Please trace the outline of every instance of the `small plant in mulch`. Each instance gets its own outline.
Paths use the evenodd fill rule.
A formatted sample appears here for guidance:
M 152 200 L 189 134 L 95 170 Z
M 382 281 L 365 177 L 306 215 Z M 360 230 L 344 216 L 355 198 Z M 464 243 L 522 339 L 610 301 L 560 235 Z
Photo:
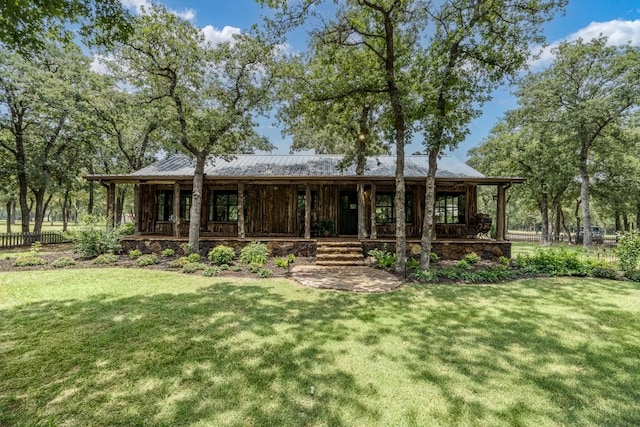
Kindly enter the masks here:
M 264 265 L 268 258 L 270 254 L 267 246 L 263 243 L 253 241 L 248 245 L 242 248 L 239 259 L 241 263 L 246 264 L 257 264 Z
M 200 262 L 201 257 L 200 254 L 196 253 L 191 253 L 185 257 L 190 261 L 188 262 L 195 263 Z
M 159 262 L 157 255 L 153 254 L 150 254 L 146 255 L 142 255 L 137 259 L 136 264 L 140 267 L 141 267 L 158 264 Z
M 196 272 L 205 270 L 208 267 L 204 264 L 199 262 L 190 262 L 183 267 L 182 270 L 183 273 L 191 274 Z
M 74 259 L 70 257 L 66 256 L 63 256 L 53 261 L 51 265 L 55 268 L 63 268 L 76 265 L 76 263 Z
M 257 271 L 256 275 L 261 278 L 268 278 L 273 276 L 273 272 L 270 270 L 266 268 L 261 268 Z
M 34 242 L 31 246 L 29 251 L 24 253 L 19 254 L 12 266 L 18 267 L 22 267 L 42 265 L 47 264 L 46 260 L 38 256 L 43 245 L 39 242 Z
M 220 274 L 221 269 L 219 267 L 215 266 L 209 266 L 211 267 L 206 267 L 203 271 L 203 276 L 208 277 L 214 277 Z
M 276 265 L 277 266 L 281 268 L 287 272 L 289 272 L 290 266 L 294 263 L 295 259 L 295 255 L 292 253 L 285 257 L 276 257 L 274 261 Z
M 472 252 L 467 254 L 462 259 L 470 265 L 474 265 L 477 264 L 480 260 L 480 256 L 475 253 L 476 252 Z
M 112 253 L 108 253 L 97 256 L 95 259 L 93 259 L 92 263 L 98 265 L 104 265 L 113 264 L 118 262 L 118 256 Z
M 185 256 L 183 256 L 171 262 L 168 266 L 170 268 L 182 269 L 183 267 L 192 262 Z
M 227 265 L 232 262 L 236 255 L 234 249 L 228 246 L 223 245 L 219 245 L 209 251 L 208 256 L 209 260 L 214 264 L 218 265 L 218 266 L 226 264 Z
M 171 248 L 167 248 L 161 251 L 161 255 L 164 257 L 171 257 L 175 256 L 175 251 Z
M 133 249 L 135 250 L 130 250 L 128 254 L 129 258 L 133 260 L 140 258 L 143 254 L 142 253 L 139 249 Z
M 385 268 L 391 268 L 395 266 L 396 262 L 396 255 L 387 250 L 387 246 L 386 243 L 382 249 L 373 249 L 368 252 L 368 255 L 374 258 L 376 267 Z

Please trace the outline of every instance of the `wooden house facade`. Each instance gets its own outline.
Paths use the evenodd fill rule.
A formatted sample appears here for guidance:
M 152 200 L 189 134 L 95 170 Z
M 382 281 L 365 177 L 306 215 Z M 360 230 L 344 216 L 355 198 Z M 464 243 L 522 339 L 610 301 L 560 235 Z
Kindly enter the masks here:
M 354 167 L 340 168 L 341 155 L 239 155 L 229 160 L 213 159 L 206 165 L 201 215 L 198 219 L 202 238 L 280 238 L 313 239 L 331 236 L 372 240 L 395 238 L 395 156 L 368 157 L 364 175 L 356 175 Z M 98 181 L 108 188 L 108 207 L 113 205 L 116 184 L 135 184 L 138 192 L 138 235 L 187 237 L 190 221 L 191 194 L 194 166 L 192 160 L 182 155 L 175 155 L 128 175 L 93 175 L 86 178 Z M 478 211 L 477 194 L 479 185 L 496 185 L 497 214 L 496 218 L 497 240 L 505 240 L 505 190 L 513 183 L 523 181 L 517 178 L 494 178 L 486 177 L 466 164 L 445 156 L 439 163 L 436 180 L 435 225 L 436 239 L 475 239 L 487 221 Z M 427 156 L 407 156 L 405 160 L 405 187 L 406 235 L 408 239 L 420 239 L 424 212 Z M 360 237 L 358 231 L 358 220 L 364 221 Z M 360 187 L 363 197 L 358 197 Z

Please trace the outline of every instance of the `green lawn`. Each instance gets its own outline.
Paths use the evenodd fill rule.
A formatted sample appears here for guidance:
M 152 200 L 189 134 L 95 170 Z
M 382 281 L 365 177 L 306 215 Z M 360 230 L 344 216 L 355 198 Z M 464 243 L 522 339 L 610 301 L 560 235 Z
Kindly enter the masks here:
M 302 288 L 286 280 L 245 280 L 197 277 L 171 272 L 111 268 L 0 273 L 0 425 L 129 426 L 248 426 L 441 426 L 446 425 L 517 426 L 638 426 L 640 421 L 640 284 L 588 279 L 535 279 L 497 285 L 443 286 L 410 286 L 389 294 L 353 294 Z

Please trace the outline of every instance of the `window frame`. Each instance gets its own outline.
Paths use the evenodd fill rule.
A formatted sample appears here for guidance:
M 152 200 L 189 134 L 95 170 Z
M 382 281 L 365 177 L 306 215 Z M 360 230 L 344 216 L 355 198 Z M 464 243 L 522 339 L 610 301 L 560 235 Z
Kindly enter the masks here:
M 375 196 L 375 212 L 376 224 L 385 225 L 396 223 L 395 210 L 395 192 L 378 192 Z M 414 199 L 412 191 L 405 193 L 405 224 L 413 224 L 414 220 Z M 390 214 L 387 219 L 381 221 L 381 214 L 380 209 L 390 210 Z M 380 197 L 389 197 L 389 203 L 382 205 L 378 202 Z
M 434 222 L 439 225 L 466 225 L 466 193 L 462 192 L 444 192 L 436 194 L 434 205 Z M 442 210 L 441 214 L 437 211 Z
M 224 190 L 220 189 L 216 190 L 215 189 L 210 191 L 209 209 L 208 218 L 208 222 L 227 223 L 237 223 L 238 219 L 238 190 Z M 226 196 L 226 202 L 219 207 L 225 207 L 224 212 L 223 219 L 218 215 L 219 211 L 218 210 L 219 208 L 217 196 Z M 246 195 L 243 195 L 243 204 L 245 212 L 245 219 L 246 217 Z M 229 201 L 230 197 L 234 198 L 236 202 L 230 203 Z M 235 207 L 235 215 L 231 214 Z M 234 219 L 231 219 L 232 215 Z

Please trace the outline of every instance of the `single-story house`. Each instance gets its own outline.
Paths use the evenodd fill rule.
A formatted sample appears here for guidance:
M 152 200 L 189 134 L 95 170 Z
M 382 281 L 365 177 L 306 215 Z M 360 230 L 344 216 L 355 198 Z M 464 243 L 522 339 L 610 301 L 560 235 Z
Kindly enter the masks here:
M 372 247 L 379 243 L 393 243 L 395 238 L 395 156 L 372 156 L 367 158 L 364 174 L 357 176 L 354 165 L 341 169 L 341 155 L 236 155 L 229 159 L 211 158 L 205 168 L 202 214 L 199 220 L 202 242 L 268 240 L 286 242 L 314 241 L 325 238 L 358 239 L 358 220 L 362 221 L 365 232 L 359 239 Z M 195 161 L 184 155 L 173 155 L 140 170 L 127 175 L 89 175 L 87 179 L 100 182 L 107 187 L 108 211 L 113 212 L 116 184 L 136 184 L 139 198 L 137 234 L 133 240 L 186 240 L 190 221 L 191 193 Z M 497 205 L 495 244 L 500 243 L 502 255 L 510 255 L 510 244 L 506 243 L 505 216 L 505 191 L 511 184 L 523 182 L 522 178 L 487 177 L 459 160 L 446 156 L 439 160 L 436 178 L 435 227 L 435 244 L 468 245 L 478 241 L 478 232 L 487 232 L 487 217 L 478 212 L 477 191 L 480 185 L 496 186 L 495 198 Z M 408 242 L 419 242 L 423 220 L 427 169 L 427 156 L 414 155 L 405 157 L 405 182 L 406 234 Z M 358 186 L 363 188 L 364 199 L 358 200 Z M 485 237 L 483 245 L 491 244 Z

